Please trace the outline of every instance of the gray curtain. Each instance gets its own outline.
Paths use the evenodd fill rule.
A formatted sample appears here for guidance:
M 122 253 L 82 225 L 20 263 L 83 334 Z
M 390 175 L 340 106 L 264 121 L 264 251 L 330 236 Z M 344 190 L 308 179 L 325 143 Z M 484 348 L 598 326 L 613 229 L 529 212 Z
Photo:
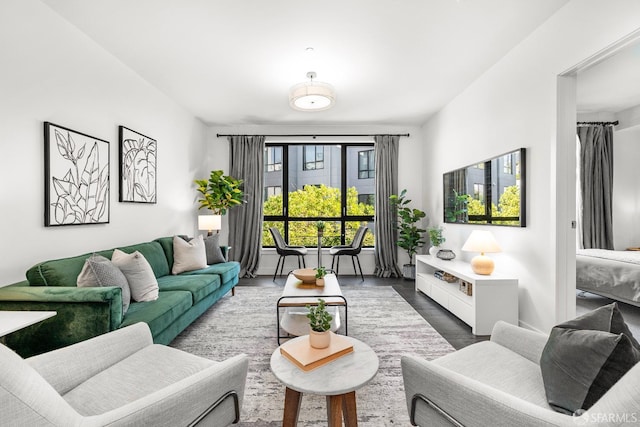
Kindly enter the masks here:
M 393 225 L 397 222 L 396 209 L 392 208 L 389 198 L 392 194 L 398 194 L 398 158 L 399 136 L 385 135 L 376 135 L 374 139 L 375 143 L 375 196 L 376 210 L 374 226 L 375 234 L 375 274 L 379 277 L 401 277 L 402 274 L 397 265 L 397 233 Z
M 264 136 L 229 136 L 230 150 L 230 176 L 244 181 L 245 205 L 229 210 L 229 245 L 232 246 L 231 259 L 240 262 L 240 277 L 255 277 L 259 265 L 261 248 L 262 224 L 263 170 Z
M 613 249 L 612 202 L 613 180 L 613 130 L 611 125 L 590 125 L 577 127 L 577 132 L 580 143 L 580 188 L 582 199 L 582 239 L 584 248 Z

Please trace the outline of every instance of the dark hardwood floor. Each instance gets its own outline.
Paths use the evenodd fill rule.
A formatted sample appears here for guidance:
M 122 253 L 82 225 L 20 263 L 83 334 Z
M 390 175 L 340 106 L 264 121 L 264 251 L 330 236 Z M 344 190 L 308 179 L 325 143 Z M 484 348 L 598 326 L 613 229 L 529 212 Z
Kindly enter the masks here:
M 459 349 L 476 342 L 487 340 L 490 336 L 476 336 L 471 333 L 471 328 L 424 294 L 415 292 L 414 282 L 398 278 L 380 278 L 366 275 L 363 283 L 357 276 L 340 276 L 339 280 L 341 287 L 348 288 L 383 286 L 391 286 L 430 324 L 455 348 Z M 271 276 L 259 276 L 251 279 L 242 278 L 237 286 L 255 286 L 284 287 L 285 276 L 277 278 L 274 283 Z
M 425 295 L 415 291 L 414 282 L 398 278 L 380 278 L 366 275 L 363 283 L 357 276 L 340 276 L 340 285 L 346 288 L 368 287 L 373 286 L 391 286 L 431 325 L 455 348 L 459 349 L 476 342 L 487 340 L 490 336 L 476 336 L 472 334 L 470 327 Z M 612 300 L 587 293 L 577 294 L 577 315 L 581 315 L 588 311 L 612 302 Z M 618 303 L 624 318 L 634 336 L 640 338 L 640 307 L 631 306 L 623 303 Z M 285 280 L 284 276 L 272 281 L 272 276 L 259 276 L 253 279 L 241 279 L 238 286 L 260 286 L 283 287 Z

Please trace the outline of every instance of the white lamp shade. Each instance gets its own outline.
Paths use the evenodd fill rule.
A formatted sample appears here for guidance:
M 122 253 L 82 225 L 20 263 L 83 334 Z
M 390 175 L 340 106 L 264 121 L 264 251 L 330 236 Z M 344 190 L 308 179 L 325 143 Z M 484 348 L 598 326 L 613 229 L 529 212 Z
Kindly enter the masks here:
M 472 232 L 462 248 L 463 251 L 487 253 L 501 252 L 501 248 L 490 231 L 473 230 Z
M 209 231 L 216 230 L 221 230 L 221 215 L 198 215 L 198 230 L 205 230 Z
M 290 91 L 289 101 L 292 108 L 301 111 L 321 111 L 331 108 L 335 102 L 335 94 L 331 85 L 325 83 L 312 81 L 298 84 L 292 87 Z

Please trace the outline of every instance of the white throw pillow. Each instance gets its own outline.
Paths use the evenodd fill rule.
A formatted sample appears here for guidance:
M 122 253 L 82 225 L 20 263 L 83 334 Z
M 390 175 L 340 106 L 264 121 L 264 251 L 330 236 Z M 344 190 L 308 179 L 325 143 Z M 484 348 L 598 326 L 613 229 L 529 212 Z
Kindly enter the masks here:
M 159 287 L 151 266 L 144 256 L 138 251 L 128 254 L 118 249 L 115 249 L 112 256 L 112 262 L 120 269 L 127 279 L 131 292 L 132 299 L 139 302 L 144 301 L 152 301 L 158 298 Z
M 173 236 L 173 247 L 174 257 L 173 261 L 172 274 L 176 275 L 183 272 L 202 269 L 207 267 L 207 258 L 204 241 L 202 235 L 199 235 L 188 242 L 177 236 Z

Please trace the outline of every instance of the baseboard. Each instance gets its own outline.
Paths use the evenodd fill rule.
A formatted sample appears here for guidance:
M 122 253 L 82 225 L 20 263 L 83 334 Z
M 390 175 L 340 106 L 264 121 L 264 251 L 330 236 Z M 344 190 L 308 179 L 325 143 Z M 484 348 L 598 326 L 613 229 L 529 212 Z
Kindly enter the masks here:
M 546 333 L 521 320 L 519 320 L 519 326 L 533 331 L 541 333 Z

